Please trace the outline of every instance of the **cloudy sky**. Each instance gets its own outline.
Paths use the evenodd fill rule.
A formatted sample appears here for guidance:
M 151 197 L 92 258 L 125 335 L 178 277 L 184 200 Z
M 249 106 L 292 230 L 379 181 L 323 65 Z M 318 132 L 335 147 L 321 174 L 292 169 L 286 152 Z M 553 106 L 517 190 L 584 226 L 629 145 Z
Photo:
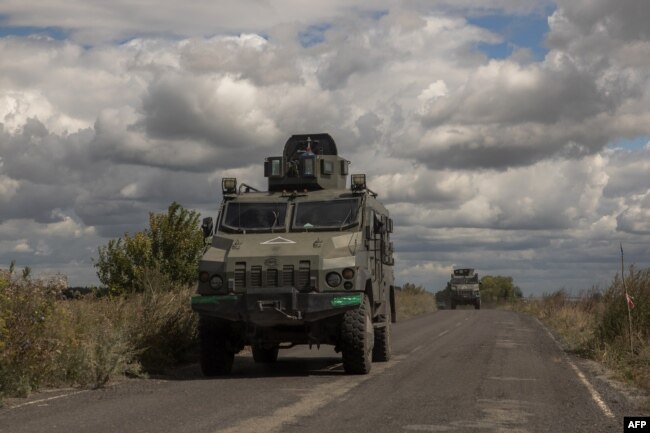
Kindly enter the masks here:
M 400 283 L 412 281 L 433 290 L 441 289 L 453 266 L 474 266 L 483 274 L 511 275 L 527 294 L 538 294 L 562 287 L 574 290 L 607 285 L 619 267 L 619 242 L 623 243 L 628 263 L 650 266 L 650 3 L 646 0 L 510 0 L 316 1 L 282 0 L 194 1 L 2 0 L 0 10 L 0 267 L 14 260 L 40 274 L 65 273 L 73 285 L 97 283 L 92 261 L 98 246 L 117 236 L 146 227 L 148 211 L 163 211 L 173 200 L 212 216 L 220 199 L 220 177 L 230 175 L 262 187 L 262 157 L 279 153 L 286 138 L 293 133 L 330 132 L 338 142 L 340 153 L 352 161 L 351 172 L 367 172 L 370 187 L 387 203 L 396 222 L 397 275 Z

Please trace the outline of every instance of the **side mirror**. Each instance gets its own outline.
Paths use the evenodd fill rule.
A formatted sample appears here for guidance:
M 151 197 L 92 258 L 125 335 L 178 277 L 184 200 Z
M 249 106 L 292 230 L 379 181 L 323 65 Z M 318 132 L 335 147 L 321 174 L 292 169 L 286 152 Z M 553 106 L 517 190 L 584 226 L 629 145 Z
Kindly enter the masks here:
M 204 237 L 205 238 L 209 237 L 212 233 L 213 229 L 213 221 L 212 217 L 207 217 L 202 220 L 201 230 L 202 229 Z

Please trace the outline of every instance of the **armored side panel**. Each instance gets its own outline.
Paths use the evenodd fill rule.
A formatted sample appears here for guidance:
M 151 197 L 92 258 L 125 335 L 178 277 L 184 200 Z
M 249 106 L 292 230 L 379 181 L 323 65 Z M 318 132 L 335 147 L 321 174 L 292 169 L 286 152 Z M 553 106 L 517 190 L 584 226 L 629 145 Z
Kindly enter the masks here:
M 338 156 L 336 144 L 330 134 L 313 134 L 309 135 L 292 135 L 285 144 L 283 155 L 276 157 L 270 157 L 265 160 L 265 175 L 268 179 L 268 191 L 295 191 L 329 189 L 345 189 L 348 171 L 348 161 Z

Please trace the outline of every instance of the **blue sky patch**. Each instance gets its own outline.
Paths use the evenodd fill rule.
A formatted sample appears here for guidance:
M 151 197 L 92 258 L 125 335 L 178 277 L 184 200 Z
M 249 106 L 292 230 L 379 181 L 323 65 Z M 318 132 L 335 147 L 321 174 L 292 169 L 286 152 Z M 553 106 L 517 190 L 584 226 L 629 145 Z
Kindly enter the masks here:
M 645 136 L 640 136 L 628 139 L 626 138 L 619 139 L 610 143 L 609 147 L 614 148 L 622 148 L 631 150 L 635 150 L 640 149 L 650 142 L 650 135 L 643 135 Z
M 332 25 L 328 23 L 323 23 L 310 26 L 304 31 L 299 33 L 298 37 L 301 44 L 304 48 L 307 48 L 324 42 L 325 36 L 325 32 L 330 29 Z
M 0 15 L 0 37 L 13 36 L 19 36 L 23 37 L 33 35 L 44 35 L 56 40 L 65 40 L 69 33 L 60 27 L 45 27 L 23 26 L 13 26 L 7 24 L 8 19 L 6 15 Z
M 501 15 L 490 15 L 468 18 L 468 23 L 480 27 L 487 29 L 501 36 L 505 40 L 501 43 L 495 44 L 482 43 L 478 45 L 478 49 L 485 53 L 488 57 L 493 58 L 500 59 L 508 57 L 517 48 L 526 48 L 530 50 L 536 60 L 542 60 L 549 50 L 544 45 L 544 39 L 549 30 L 547 17 L 554 11 L 550 10 L 545 15 L 539 14 L 535 14 L 523 16 Z

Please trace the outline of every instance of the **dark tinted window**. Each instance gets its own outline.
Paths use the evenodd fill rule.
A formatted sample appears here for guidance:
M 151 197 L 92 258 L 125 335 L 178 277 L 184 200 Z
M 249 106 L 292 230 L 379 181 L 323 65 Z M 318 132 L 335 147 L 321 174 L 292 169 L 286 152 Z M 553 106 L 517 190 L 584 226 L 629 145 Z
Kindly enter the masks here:
M 227 204 L 223 220 L 222 225 L 228 228 L 238 230 L 260 230 L 283 229 L 285 226 L 285 221 L 287 209 L 287 205 L 283 203 L 247 203 L 231 202 Z
M 308 202 L 301 202 L 297 204 L 295 214 L 293 226 L 294 229 L 307 229 L 340 228 L 352 225 L 357 222 L 359 203 L 357 199 L 347 199 L 343 200 L 326 201 Z

